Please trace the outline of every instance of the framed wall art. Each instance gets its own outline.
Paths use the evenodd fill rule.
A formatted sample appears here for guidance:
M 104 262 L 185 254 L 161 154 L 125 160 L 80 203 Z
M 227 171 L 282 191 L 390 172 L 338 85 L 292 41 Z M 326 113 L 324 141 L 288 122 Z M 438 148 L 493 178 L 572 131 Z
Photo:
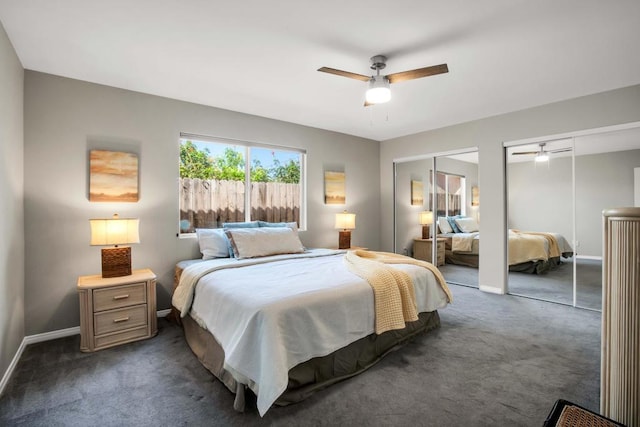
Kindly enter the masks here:
M 411 182 L 411 205 L 416 206 L 420 206 L 424 204 L 424 192 L 423 181 L 413 180 Z
M 325 204 L 345 204 L 346 200 L 345 189 L 345 172 L 335 172 L 325 171 L 324 175 L 325 183 Z
M 138 193 L 138 156 L 132 153 L 98 150 L 90 150 L 89 181 L 89 201 L 94 202 L 137 202 L 139 198 Z

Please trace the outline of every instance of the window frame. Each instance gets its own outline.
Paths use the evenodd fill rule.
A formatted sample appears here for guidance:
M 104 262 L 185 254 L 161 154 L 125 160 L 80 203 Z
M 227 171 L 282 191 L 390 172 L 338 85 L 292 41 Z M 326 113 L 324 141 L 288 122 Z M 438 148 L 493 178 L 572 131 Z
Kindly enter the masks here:
M 300 207 L 299 230 L 304 232 L 307 228 L 307 150 L 303 148 L 249 141 L 227 138 L 180 132 L 179 143 L 179 149 L 184 141 L 188 140 L 206 143 L 231 146 L 242 146 L 244 149 L 245 173 L 244 188 L 245 186 L 244 206 L 245 221 L 251 221 L 251 148 L 259 148 L 282 151 L 294 152 L 300 154 Z M 196 232 L 188 233 L 182 233 L 180 225 L 180 200 L 178 200 L 178 237 L 191 238 L 196 236 Z M 178 155 L 178 172 L 180 164 L 180 155 Z M 178 173 L 178 184 L 180 177 Z M 178 198 L 180 193 L 178 188 Z
M 465 216 L 466 214 L 466 195 L 467 189 L 466 176 L 459 174 L 436 170 L 434 175 L 432 170 L 430 174 L 432 176 L 436 183 L 435 187 L 438 187 L 437 182 L 437 176 L 440 175 L 444 176 L 445 187 L 443 195 L 445 202 L 445 217 L 450 216 L 449 195 L 449 177 L 454 177 L 459 178 L 461 183 L 460 188 L 461 189 L 460 196 L 460 215 Z M 436 218 L 437 216 L 437 205 L 438 204 L 437 197 L 439 195 L 435 194 L 430 199 L 430 208 Z

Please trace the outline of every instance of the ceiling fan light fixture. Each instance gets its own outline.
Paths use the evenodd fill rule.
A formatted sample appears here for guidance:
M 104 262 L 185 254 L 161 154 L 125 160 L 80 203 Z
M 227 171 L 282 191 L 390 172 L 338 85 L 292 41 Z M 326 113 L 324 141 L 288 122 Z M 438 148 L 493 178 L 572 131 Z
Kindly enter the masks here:
M 545 162 L 549 160 L 549 155 L 544 152 L 539 152 L 535 157 L 535 162 Z
M 375 104 L 384 103 L 388 102 L 391 98 L 391 93 L 389 85 L 389 80 L 384 76 L 377 75 L 371 78 L 369 82 L 369 87 L 365 95 L 366 102 L 370 104 Z

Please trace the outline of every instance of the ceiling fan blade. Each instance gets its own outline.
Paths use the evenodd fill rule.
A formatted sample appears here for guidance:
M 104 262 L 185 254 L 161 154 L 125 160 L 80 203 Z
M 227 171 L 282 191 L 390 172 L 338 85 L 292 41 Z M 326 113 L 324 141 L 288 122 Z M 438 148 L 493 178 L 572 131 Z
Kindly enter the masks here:
M 538 154 L 541 152 L 539 151 L 532 151 L 528 152 L 518 152 L 510 153 L 513 155 L 533 155 Z
M 320 67 L 317 71 L 341 76 L 367 82 L 371 79 L 371 77 L 364 75 L 350 72 L 336 69 L 327 67 Z
M 565 148 L 561 149 L 551 150 L 546 150 L 547 153 L 553 153 L 568 152 L 572 151 L 572 148 Z
M 390 83 L 396 83 L 419 78 L 440 74 L 448 72 L 448 68 L 447 64 L 441 64 L 439 65 L 432 66 L 396 73 L 390 74 L 386 76 L 389 80 Z
M 366 107 L 371 106 L 376 104 L 372 103 L 371 103 L 365 100 L 364 103 L 364 107 Z

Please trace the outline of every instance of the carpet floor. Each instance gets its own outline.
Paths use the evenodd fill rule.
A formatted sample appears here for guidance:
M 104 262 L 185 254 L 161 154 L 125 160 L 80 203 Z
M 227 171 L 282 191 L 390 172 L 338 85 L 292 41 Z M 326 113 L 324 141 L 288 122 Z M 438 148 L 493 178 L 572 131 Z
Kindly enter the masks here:
M 262 419 L 255 408 L 255 399 L 249 399 L 246 413 L 237 413 L 232 408 L 234 395 L 201 366 L 186 344 L 181 328 L 163 319 L 159 319 L 159 334 L 151 339 L 93 353 L 79 352 L 79 335 L 30 345 L 24 352 L 0 400 L 0 425 L 7 426 L 263 426 L 331 426 L 342 425 L 399 426 L 540 426 L 559 397 L 597 411 L 599 406 L 600 313 L 530 299 L 488 294 L 472 288 L 453 285 L 454 303 L 440 311 L 442 325 L 439 329 L 418 337 L 364 373 L 319 392 L 300 403 L 285 407 L 272 407 Z

